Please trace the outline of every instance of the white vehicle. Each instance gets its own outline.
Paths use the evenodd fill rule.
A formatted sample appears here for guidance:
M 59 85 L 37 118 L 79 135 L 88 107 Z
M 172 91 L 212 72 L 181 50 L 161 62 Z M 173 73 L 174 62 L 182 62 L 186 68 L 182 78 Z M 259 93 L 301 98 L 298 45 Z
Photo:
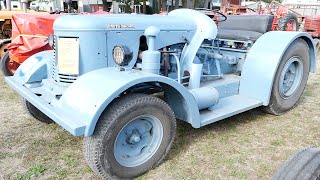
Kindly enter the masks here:
M 30 5 L 30 9 L 37 11 L 45 11 L 49 12 L 60 11 L 65 11 L 66 8 L 67 10 L 67 6 L 64 0 L 35 0 L 37 1 L 32 1 Z M 86 0 L 73 0 L 72 3 L 71 7 L 72 7 L 74 11 L 79 12 L 84 12 L 84 6 L 88 6 L 89 9 L 89 2 Z

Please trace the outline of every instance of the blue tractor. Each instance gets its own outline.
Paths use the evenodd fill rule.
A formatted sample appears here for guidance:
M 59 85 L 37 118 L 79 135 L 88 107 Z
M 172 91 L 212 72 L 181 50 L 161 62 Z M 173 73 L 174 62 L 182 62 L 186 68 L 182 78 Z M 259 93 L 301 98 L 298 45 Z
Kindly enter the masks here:
M 304 90 L 310 72 L 314 72 L 316 67 L 316 53 L 312 39 L 307 33 L 293 32 L 267 32 L 271 29 L 269 21 L 272 17 L 268 15 L 256 17 L 258 21 L 246 20 L 238 20 L 232 23 L 232 17 L 219 25 L 219 30 L 211 18 L 197 11 L 185 9 L 177 9 L 166 15 L 93 15 L 89 16 L 77 15 L 67 15 L 59 17 L 54 24 L 54 35 L 50 35 L 48 39 L 54 50 L 41 52 L 30 57 L 19 68 L 13 77 L 7 77 L 6 82 L 24 98 L 24 105 L 29 113 L 38 120 L 48 123 L 54 121 L 75 136 L 84 136 L 84 156 L 93 171 L 105 178 L 131 178 L 139 176 L 161 163 L 170 149 L 176 133 L 176 119 L 190 123 L 195 129 L 254 108 L 262 106 L 270 113 L 280 115 L 296 106 Z

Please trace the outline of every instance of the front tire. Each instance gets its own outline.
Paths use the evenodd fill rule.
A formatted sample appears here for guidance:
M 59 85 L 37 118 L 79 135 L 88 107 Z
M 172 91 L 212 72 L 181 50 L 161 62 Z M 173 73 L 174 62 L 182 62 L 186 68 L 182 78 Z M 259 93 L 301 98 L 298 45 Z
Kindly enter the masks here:
M 174 114 L 170 107 L 162 100 L 155 97 L 142 94 L 131 94 L 117 99 L 103 112 L 97 124 L 94 132 L 92 136 L 85 138 L 84 143 L 84 155 L 90 167 L 98 174 L 105 178 L 133 178 L 141 175 L 161 163 L 171 147 L 175 136 L 176 127 L 176 123 Z
M 309 49 L 307 43 L 301 39 L 297 39 L 292 43 L 286 51 L 281 61 L 276 74 L 274 81 L 272 90 L 269 104 L 266 108 L 266 112 L 276 115 L 280 115 L 291 109 L 295 107 L 303 92 L 306 85 L 309 73 L 310 67 L 310 62 Z
M 30 103 L 30 102 L 23 98 L 22 101 L 23 105 L 25 109 L 28 113 L 31 116 L 41 122 L 47 124 L 53 123 L 53 120 L 52 120 L 38 109 Z

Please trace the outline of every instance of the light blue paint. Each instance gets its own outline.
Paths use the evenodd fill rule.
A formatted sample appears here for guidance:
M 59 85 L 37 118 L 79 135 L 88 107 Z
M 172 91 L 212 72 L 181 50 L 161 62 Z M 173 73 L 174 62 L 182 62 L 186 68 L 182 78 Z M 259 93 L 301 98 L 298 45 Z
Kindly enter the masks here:
M 113 101 L 130 88 L 142 83 L 151 82 L 155 85 L 161 86 L 165 94 L 165 100 L 174 112 L 177 119 L 190 123 L 195 129 L 262 105 L 268 105 L 274 76 L 280 60 L 288 46 L 297 38 L 304 38 L 309 45 L 311 65 L 310 70 L 315 72 L 315 49 L 310 36 L 304 33 L 276 32 L 269 32 L 259 38 L 251 48 L 243 49 L 236 49 L 226 46 L 218 48 L 212 40 L 217 36 L 217 28 L 213 21 L 206 16 L 196 11 L 182 9 L 173 11 L 166 16 L 132 15 L 97 15 L 91 16 L 73 15 L 61 16 L 54 23 L 55 37 L 77 37 L 80 41 L 80 54 L 79 77 L 67 80 L 71 83 L 59 83 L 57 72 L 57 51 L 44 51 L 28 58 L 19 68 L 14 76 L 6 78 L 9 85 L 41 111 L 75 136 L 89 136 L 93 133 L 98 120 L 102 113 L 109 105 Z M 144 35 L 146 29 L 151 26 L 155 26 L 157 30 L 156 37 L 147 44 L 156 50 L 161 52 L 165 46 L 170 53 L 169 64 L 171 68 L 168 77 L 143 71 L 132 69 L 137 60 L 140 37 Z M 133 52 L 133 59 L 127 67 L 121 69 L 115 66 L 112 56 L 112 48 L 117 45 L 127 45 Z M 181 85 L 189 78 L 201 82 L 194 82 L 193 95 L 188 87 L 188 83 Z M 135 28 L 109 28 L 115 25 L 129 25 Z M 194 64 L 202 66 L 193 72 L 191 68 Z M 191 71 L 191 77 L 184 77 L 184 71 Z M 53 76 L 53 68 L 56 69 Z
M 171 16 L 186 17 L 195 22 L 197 26 L 197 28 L 193 37 L 187 44 L 183 50 L 181 56 L 181 65 L 182 63 L 181 71 L 181 75 L 186 71 L 190 72 L 191 74 L 192 68 L 192 64 L 200 47 L 205 39 L 213 40 L 216 38 L 217 34 L 217 27 L 215 23 L 213 23 L 212 19 L 208 18 L 200 18 L 204 15 L 200 12 L 188 9 L 183 9 L 185 10 L 178 10 L 172 11 L 168 14 Z
M 39 97 L 19 82 L 15 76 L 11 77 L 6 77 L 6 82 L 16 91 L 24 98 L 27 100 L 45 114 L 72 134 L 76 136 L 79 136 L 84 134 L 85 130 L 85 125 L 82 121 L 78 121 L 81 120 L 81 116 L 80 118 L 77 113 L 74 113 L 65 108 L 54 107 L 46 102 L 45 100 Z
M 313 45 L 311 36 L 306 33 L 296 32 L 291 32 L 273 31 L 265 34 L 260 37 L 254 44 L 247 55 L 242 71 L 240 85 L 239 94 L 256 99 L 261 100 L 266 107 L 269 102 L 274 78 L 280 62 L 283 55 L 292 42 L 298 38 L 302 38 L 305 39 L 309 46 L 310 52 L 310 71 L 314 72 L 316 68 L 316 53 L 314 45 Z
M 196 127 L 200 127 L 199 118 L 199 112 L 194 97 L 182 85 L 171 79 L 158 75 L 135 70 L 129 71 L 120 71 L 116 68 L 103 68 L 105 69 L 96 70 L 85 74 L 67 88 L 57 104 L 54 104 L 59 108 L 64 108 L 71 112 L 77 112 L 81 118 L 81 121 L 87 125 L 85 135 L 87 136 L 91 135 L 95 127 L 96 122 L 105 108 L 116 98 L 123 92 L 134 85 L 146 82 L 160 82 L 166 84 L 179 92 L 187 104 L 186 111 L 188 112 L 186 121 Z
M 48 77 L 48 69 L 51 68 L 50 64 L 52 60 L 54 52 L 55 51 L 50 50 L 48 51 L 43 51 L 35 54 L 29 58 L 23 63 L 21 64 L 17 70 L 14 75 L 17 79 L 19 79 L 23 82 L 33 83 L 34 82 L 38 82 Z
M 135 167 L 140 165 L 144 163 L 150 159 L 156 152 L 160 146 L 163 139 L 163 134 L 164 130 L 160 120 L 156 117 L 148 114 L 146 115 L 140 116 L 132 120 L 123 127 L 116 138 L 114 145 L 114 155 L 117 162 L 123 166 L 128 167 Z
M 84 74 L 90 71 L 106 67 L 111 67 L 116 65 L 112 58 L 112 50 L 115 45 L 125 45 L 131 48 L 134 53 L 133 56 L 133 60 L 130 64 L 131 68 L 135 63 L 137 58 L 139 45 L 139 38 L 144 35 L 144 30 L 150 26 L 157 26 L 160 31 L 157 40 L 156 49 L 157 49 L 176 43 L 186 42 L 190 38 L 192 37 L 196 28 L 196 22 L 188 20 L 188 16 L 182 16 L 142 15 L 114 14 L 110 14 L 106 15 L 92 15 L 88 16 L 82 15 L 67 15 L 59 17 L 54 23 L 54 30 L 56 38 L 63 37 L 79 37 L 80 41 L 80 75 Z M 107 28 L 111 25 L 131 25 L 135 28 Z

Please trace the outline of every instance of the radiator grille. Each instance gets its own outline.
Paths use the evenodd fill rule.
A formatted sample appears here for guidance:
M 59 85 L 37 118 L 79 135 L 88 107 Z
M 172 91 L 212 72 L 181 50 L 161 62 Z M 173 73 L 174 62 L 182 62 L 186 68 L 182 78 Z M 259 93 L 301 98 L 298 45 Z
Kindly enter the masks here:
M 65 85 L 73 83 L 78 77 L 78 75 L 70 74 L 63 74 L 59 73 L 59 69 L 57 63 L 58 63 L 57 48 L 58 50 L 57 42 L 57 38 L 58 37 L 54 36 L 54 46 L 53 44 L 54 54 L 52 66 L 52 79 L 53 79 L 57 82 Z

